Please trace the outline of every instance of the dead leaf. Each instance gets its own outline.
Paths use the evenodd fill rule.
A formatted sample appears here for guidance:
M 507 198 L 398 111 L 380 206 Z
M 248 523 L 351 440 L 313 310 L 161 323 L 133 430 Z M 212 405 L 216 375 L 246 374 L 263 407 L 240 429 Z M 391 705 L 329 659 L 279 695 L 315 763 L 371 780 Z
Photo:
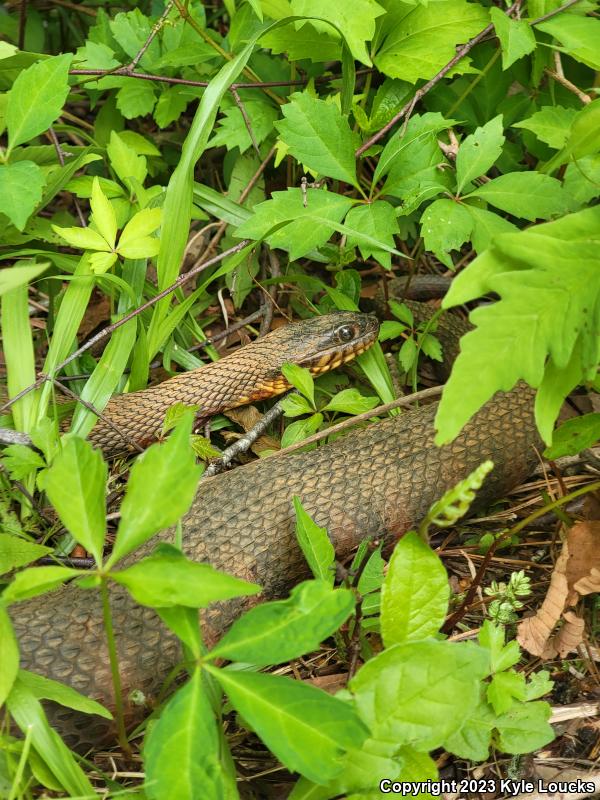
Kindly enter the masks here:
M 582 642 L 585 623 L 583 618 L 577 616 L 576 612 L 568 611 L 563 614 L 564 624 L 554 638 L 552 644 L 558 655 L 562 658 L 566 657 L 569 653 L 575 651 Z
M 259 412 L 255 406 L 251 405 L 230 410 L 225 412 L 225 416 L 237 424 L 241 426 L 246 433 L 250 430 L 261 420 L 263 415 Z M 278 440 L 266 434 L 262 434 L 251 447 L 252 452 L 258 455 L 266 450 L 279 450 L 281 446 Z M 225 440 L 241 438 L 238 433 L 222 431 Z
M 593 593 L 600 592 L 600 569 L 596 568 L 592 568 L 589 575 L 578 580 L 574 587 L 575 590 L 581 595 L 585 595 Z
M 545 658 L 562 657 L 575 650 L 583 640 L 584 620 L 571 610 L 564 610 L 577 604 L 580 595 L 600 590 L 600 521 L 584 521 L 575 523 L 569 531 L 552 574 L 546 596 L 535 616 L 522 620 L 517 629 L 517 639 L 520 645 L 531 654 Z M 564 624 L 554 636 L 553 629 L 562 618 Z

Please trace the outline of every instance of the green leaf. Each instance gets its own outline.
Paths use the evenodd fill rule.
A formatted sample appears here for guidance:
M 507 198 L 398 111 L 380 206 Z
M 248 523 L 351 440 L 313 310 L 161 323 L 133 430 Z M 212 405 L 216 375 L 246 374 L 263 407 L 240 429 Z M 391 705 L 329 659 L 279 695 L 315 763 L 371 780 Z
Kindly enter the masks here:
M 104 193 L 99 181 L 98 177 L 94 177 L 91 196 L 91 208 L 93 216 L 93 222 L 95 227 L 111 249 L 114 248 L 117 230 L 117 224 L 115 211 L 113 206 Z
M 354 152 L 359 143 L 359 138 L 350 128 L 347 120 L 341 113 L 336 104 L 323 101 L 306 92 L 292 94 L 289 103 L 283 106 L 284 118 L 275 124 L 282 140 L 288 147 L 290 153 L 301 163 L 314 172 L 358 186 Z
M 26 670 L 19 670 L 19 682 L 24 687 L 38 700 L 50 700 L 63 706 L 72 709 L 88 714 L 95 714 L 107 719 L 113 719 L 111 712 L 98 702 L 81 694 L 70 686 Z
M 507 70 L 513 63 L 534 50 L 536 46 L 536 40 L 529 21 L 512 19 L 508 14 L 498 8 L 492 7 L 489 12 L 502 48 L 502 70 Z
M 486 174 L 500 156 L 505 139 L 503 132 L 503 120 L 502 115 L 498 115 L 483 126 L 476 129 L 474 133 L 466 137 L 462 142 L 459 148 L 456 159 L 457 189 L 459 193 L 476 178 Z
M 473 226 L 473 220 L 469 212 L 464 205 L 449 199 L 437 199 L 426 208 L 421 218 L 421 232 L 426 248 L 434 253 L 441 262 L 453 270 L 454 264 L 448 252 L 452 250 L 457 250 L 469 239 Z
M 554 432 L 551 446 L 544 451 L 544 457 L 553 460 L 565 456 L 575 455 L 592 446 L 600 439 L 600 413 L 590 413 L 582 416 L 569 419 Z
M 137 180 L 140 184 L 144 183 L 147 173 L 147 159 L 143 156 L 138 156 L 135 149 L 126 144 L 124 140 L 118 133 L 113 130 L 110 134 L 110 142 L 107 148 L 107 153 L 110 160 L 111 167 L 123 183 L 131 189 L 132 184 L 131 179 Z
M 410 372 L 417 360 L 418 354 L 418 350 L 416 341 L 412 337 L 408 337 L 403 343 L 398 354 L 400 364 L 404 372 Z
M 316 524 L 305 510 L 299 498 L 295 495 L 293 500 L 296 517 L 296 537 L 312 573 L 315 577 L 326 581 L 329 585 L 333 585 L 335 577 L 333 566 L 335 562 L 335 551 L 325 528 L 321 528 Z
M 393 0 L 385 0 L 384 4 L 389 11 L 381 24 L 379 39 L 382 43 L 374 57 L 374 62 L 379 70 L 393 78 L 400 78 L 414 84 L 420 79 L 430 79 L 454 56 L 456 45 L 467 41 L 481 31 L 489 22 L 489 14 L 482 6 L 462 0 L 445 0 L 443 15 L 436 4 L 422 4 L 398 3 Z
M 214 602 L 225 600 L 235 597 L 255 594 L 260 591 L 260 587 L 216 570 L 208 564 L 190 561 L 177 549 L 170 545 L 163 543 L 158 545 L 153 554 L 123 570 L 111 573 L 113 579 L 118 583 L 125 586 L 137 602 L 143 605 L 160 608 L 178 606 L 197 608 L 203 608 Z
M 193 412 L 188 412 L 170 435 L 166 443 L 155 443 L 137 458 L 131 471 L 124 500 L 121 506 L 121 517 L 113 550 L 108 563 L 113 564 L 151 537 L 154 533 L 175 523 L 188 509 L 193 499 L 202 469 L 196 463 L 189 441 L 193 420 Z
M 596 154 L 600 147 L 600 99 L 588 104 L 579 111 L 573 119 L 564 148 L 557 153 L 553 158 L 542 167 L 540 171 L 549 174 L 563 164 L 570 160 L 576 161 L 589 155 Z
M 210 800 L 221 800 L 224 796 L 223 768 L 220 762 L 220 739 L 217 725 L 210 701 L 205 690 L 201 671 L 196 668 L 187 684 L 176 692 L 164 708 L 158 721 L 151 728 L 145 740 L 143 754 L 146 774 L 145 793 L 151 800 L 194 800 L 200 797 Z
M 428 525 L 433 524 L 443 528 L 454 525 L 456 521 L 466 514 L 475 498 L 475 493 L 481 486 L 485 478 L 493 469 L 494 464 L 490 459 L 483 462 L 466 477 L 446 492 L 440 499 L 433 503 L 419 528 L 421 535 L 425 537 Z
M 252 727 L 277 758 L 289 769 L 320 783 L 330 780 L 343 770 L 343 756 L 351 748 L 359 748 L 367 735 L 367 731 L 351 705 L 335 698 L 312 686 L 280 676 L 236 672 L 208 667 L 205 667 L 217 680 L 235 708 Z
M 92 553 L 97 564 L 102 562 L 104 538 L 106 533 L 105 510 L 105 495 L 107 476 L 107 467 L 100 450 L 93 448 L 88 442 L 78 438 L 70 438 L 64 443 L 63 448 L 46 473 L 44 488 L 63 523 L 77 541 L 87 551 Z
M 562 14 L 554 19 L 539 23 L 536 27 L 540 30 L 556 38 L 562 45 L 559 49 L 595 70 L 600 69 L 600 57 L 598 45 L 600 41 L 600 21 L 592 17 L 567 14 Z
M 513 640 L 506 645 L 504 644 L 505 638 L 505 631 L 502 626 L 496 625 L 489 620 L 485 620 L 478 634 L 478 639 L 481 646 L 489 650 L 490 656 L 490 670 L 495 673 L 505 670 L 515 665 L 520 659 L 520 651 L 518 643 Z
M 284 448 L 301 441 L 316 432 L 323 423 L 323 415 L 320 413 L 316 413 L 305 419 L 299 420 L 288 425 L 285 430 L 281 439 L 281 446 Z
M 362 233 L 380 240 L 392 248 L 394 247 L 394 235 L 400 232 L 395 211 L 393 207 L 385 201 L 376 201 L 367 205 L 357 206 L 350 210 L 345 221 L 345 225 L 350 228 L 355 228 Z M 349 235 L 346 246 L 351 247 L 357 243 L 364 261 L 372 256 L 387 269 L 391 269 L 391 254 L 368 244 L 362 239 Z
M 23 261 L 15 263 L 10 269 L 2 269 L 0 272 L 0 296 L 16 288 L 29 284 L 51 266 L 50 262 L 42 262 L 38 263 Z
M 386 320 L 381 323 L 378 338 L 378 342 L 384 342 L 392 339 L 396 339 L 400 337 L 402 333 L 406 331 L 407 327 L 404 323 L 391 320 Z
M 297 393 L 293 393 L 279 401 L 284 411 L 284 416 L 289 417 L 294 417 L 313 413 L 314 409 L 309 400 Z
M 29 736 L 33 748 L 54 776 L 60 783 L 69 797 L 93 797 L 94 789 L 72 754 L 60 737 L 50 726 L 40 702 L 21 681 L 18 676 L 6 703 L 7 710 L 20 729 Z
M 507 220 L 497 214 L 482 208 L 469 204 L 467 200 L 463 207 L 467 209 L 473 220 L 473 228 L 471 234 L 471 242 L 476 252 L 480 253 L 487 249 L 494 240 L 496 236 L 502 233 L 517 232 L 518 228 Z
M 552 691 L 555 682 L 549 679 L 550 673 L 546 670 L 542 670 L 531 675 L 526 687 L 526 700 L 529 701 L 536 699 Z
M 292 23 L 265 35 L 261 39 L 261 46 L 271 50 L 273 54 L 285 53 L 289 61 L 308 59 L 313 62 L 339 61 L 341 57 L 341 42 L 335 38 L 335 30 L 329 26 L 329 33 L 315 29 L 311 21 L 306 21 L 299 30 L 295 26 L 299 23 Z
M 0 598 L 5 605 L 25 600 L 47 592 L 59 587 L 66 581 L 78 575 L 82 575 L 81 571 L 73 568 L 58 566 L 41 566 L 26 569 L 16 575 L 13 580 L 4 590 Z
M 496 716 L 488 703 L 483 698 L 476 707 L 467 717 L 462 727 L 447 738 L 444 744 L 444 748 L 459 757 L 477 762 L 484 762 L 488 757 Z
M 345 389 L 337 393 L 322 410 L 336 411 L 354 415 L 363 413 L 376 407 L 379 403 L 379 398 L 374 396 L 363 396 L 356 388 Z
M 286 662 L 318 649 L 321 642 L 334 633 L 353 611 L 355 600 L 353 593 L 346 589 L 333 589 L 328 580 L 309 580 L 293 588 L 289 598 L 285 600 L 268 602 L 251 609 L 238 619 L 210 653 L 210 658 L 222 658 L 250 663 L 259 666 L 265 666 Z
M 10 618 L 5 608 L 0 607 L 0 658 L 2 665 L 2 669 L 0 672 L 0 706 L 3 706 L 11 690 L 18 673 L 19 663 L 19 650 Z
M 8 533 L 0 533 L 0 575 L 18 567 L 24 566 L 40 558 L 50 552 L 52 552 L 52 548 L 37 544 Z
M 354 696 L 356 705 L 360 715 L 376 738 L 394 742 L 397 747 L 410 744 L 420 751 L 427 751 L 437 748 L 460 727 L 479 702 L 479 682 L 487 673 L 487 657 L 482 649 L 473 644 L 427 640 L 423 641 L 409 641 L 389 647 L 366 663 L 352 680 L 349 687 Z
M 14 480 L 21 480 L 25 478 L 45 466 L 45 462 L 39 453 L 28 446 L 19 444 L 7 446 L 3 451 L 3 462 L 10 476 Z
M 78 249 L 87 250 L 86 249 L 106 252 L 110 258 L 113 254 L 109 252 L 112 248 L 101 235 L 90 227 L 81 228 L 75 227 L 64 228 L 53 224 L 51 228 L 71 246 Z
M 517 217 L 533 221 L 537 219 L 547 219 L 553 216 L 566 213 L 568 209 L 568 201 L 560 181 L 549 176 L 534 172 L 515 172 L 502 175 L 487 182 L 472 192 L 471 196 L 476 196 L 481 198 L 492 205 Z
M 525 676 L 511 669 L 495 674 L 487 688 L 487 698 L 497 715 L 501 715 L 507 711 L 513 706 L 515 701 L 524 701 L 526 696 Z
M 329 191 L 309 189 L 306 198 L 307 206 L 303 204 L 302 190 L 293 188 L 283 192 L 273 192 L 271 199 L 255 206 L 253 216 L 236 229 L 235 236 L 239 238 L 262 239 L 266 237 L 271 248 L 289 251 L 291 260 L 298 260 L 315 248 L 325 244 L 335 229 L 332 223 L 340 223 L 353 204 L 353 200 Z M 316 223 L 312 217 L 316 215 L 323 218 L 324 222 Z M 274 233 L 270 233 L 276 226 L 289 222 Z
M 541 141 L 556 149 L 560 149 L 565 145 L 570 129 L 571 124 L 577 112 L 575 108 L 568 108 L 558 105 L 556 106 L 544 106 L 530 117 L 519 122 L 513 123 L 512 127 L 525 129 L 530 131 Z
M 14 82 L 10 91 L 6 116 L 6 121 L 9 137 L 9 149 L 7 155 L 18 145 L 28 141 L 48 129 L 61 113 L 63 105 L 69 92 L 68 73 L 73 54 L 68 53 L 39 61 L 21 72 Z
M 552 741 L 554 737 L 554 732 L 548 721 L 551 714 L 551 706 L 542 700 L 514 705 L 508 712 L 498 717 L 495 724 L 499 732 L 498 747 L 501 751 L 513 754 L 523 754 L 535 751 Z
M 157 101 L 153 116 L 159 128 L 164 129 L 173 123 L 182 115 L 193 98 L 189 92 L 183 87 L 175 85 L 163 87 Z
M 132 259 L 141 258 L 147 258 L 157 254 L 160 242 L 158 238 L 149 236 L 160 227 L 162 219 L 162 208 L 146 208 L 136 213 L 124 228 L 119 239 L 117 250 L 123 257 Z
M 381 633 L 386 647 L 406 641 L 423 639 L 436 634 L 443 623 L 448 609 L 449 593 L 449 585 L 446 571 L 439 558 L 415 531 L 410 531 L 398 542 L 391 557 L 381 592 Z
M 472 415 L 497 391 L 509 391 L 520 378 L 535 387 L 540 386 L 550 363 L 561 369 L 567 367 L 575 353 L 579 354 L 578 370 L 582 380 L 597 363 L 599 346 L 596 333 L 599 327 L 600 291 L 600 208 L 591 208 L 514 234 L 502 234 L 455 279 L 443 302 L 444 307 L 467 302 L 478 296 L 492 292 L 500 296 L 500 301 L 475 310 L 470 317 L 476 328 L 461 339 L 461 350 L 445 388 L 436 418 L 438 444 L 450 441 Z M 541 419 L 546 438 L 554 420 L 547 417 Z M 477 374 L 478 380 L 473 383 L 472 374 Z
M 229 151 L 237 147 L 242 154 L 254 145 L 241 109 L 236 105 L 230 105 L 224 112 L 219 121 L 216 132 L 208 143 L 208 147 L 216 147 L 225 146 Z M 261 144 L 273 131 L 273 126 L 279 115 L 277 109 L 270 103 L 262 99 L 244 99 L 243 104 L 256 144 Z
M 132 79 L 125 79 L 126 83 L 119 89 L 116 95 L 116 103 L 118 108 L 126 119 L 132 119 L 150 114 L 153 110 L 156 103 L 156 97 L 154 87 L 151 82 L 130 78 Z
M 44 174 L 38 165 L 30 161 L 20 161 L 13 164 L 0 165 L 0 212 L 6 215 L 18 230 L 22 231 L 31 215 L 42 198 L 42 192 L 45 182 Z
M 384 13 L 384 8 L 374 0 L 347 0 L 342 4 L 330 5 L 319 0 L 291 0 L 291 4 L 294 14 L 307 17 L 314 17 L 331 22 L 342 34 L 354 58 L 370 67 L 371 63 L 366 47 L 366 41 L 372 40 L 375 33 L 375 19 Z M 328 34 L 332 34 L 332 25 L 312 20 L 312 25 L 320 31 Z
M 281 369 L 282 373 L 288 382 L 300 392 L 310 403 L 313 409 L 315 407 L 314 388 L 314 380 L 309 370 L 294 363 L 284 363 Z

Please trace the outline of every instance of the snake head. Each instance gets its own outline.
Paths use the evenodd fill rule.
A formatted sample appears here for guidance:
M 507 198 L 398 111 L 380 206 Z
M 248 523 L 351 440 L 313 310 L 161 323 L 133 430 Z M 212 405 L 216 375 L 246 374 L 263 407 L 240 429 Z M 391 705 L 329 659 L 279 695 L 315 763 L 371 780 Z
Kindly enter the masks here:
M 376 317 L 366 314 L 351 312 L 340 312 L 296 322 L 279 329 L 264 339 L 275 337 L 285 353 L 284 361 L 292 362 L 309 369 L 315 376 L 336 368 L 364 352 L 375 342 L 379 329 L 379 323 Z

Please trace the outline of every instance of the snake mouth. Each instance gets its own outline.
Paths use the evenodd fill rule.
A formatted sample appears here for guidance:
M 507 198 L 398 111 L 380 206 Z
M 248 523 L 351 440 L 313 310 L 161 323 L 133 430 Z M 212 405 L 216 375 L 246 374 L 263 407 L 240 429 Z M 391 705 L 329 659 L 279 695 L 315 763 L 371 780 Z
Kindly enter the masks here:
M 379 327 L 379 321 L 373 317 L 368 317 L 366 327 L 350 342 L 336 345 L 321 351 L 307 359 L 300 361 L 299 365 L 308 369 L 314 377 L 337 368 L 343 364 L 347 363 L 363 353 L 373 345 L 377 338 Z

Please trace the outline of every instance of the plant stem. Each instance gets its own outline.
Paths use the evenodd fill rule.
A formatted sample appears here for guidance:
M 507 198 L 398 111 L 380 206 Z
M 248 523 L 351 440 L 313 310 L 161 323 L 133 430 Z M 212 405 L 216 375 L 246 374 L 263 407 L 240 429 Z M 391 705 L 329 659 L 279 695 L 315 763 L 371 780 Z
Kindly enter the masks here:
M 115 703 L 115 712 L 119 744 L 126 755 L 131 755 L 131 749 L 127 737 L 125 726 L 123 702 L 117 652 L 108 589 L 108 579 L 103 575 L 100 589 L 102 601 L 103 619 L 106 634 Z

